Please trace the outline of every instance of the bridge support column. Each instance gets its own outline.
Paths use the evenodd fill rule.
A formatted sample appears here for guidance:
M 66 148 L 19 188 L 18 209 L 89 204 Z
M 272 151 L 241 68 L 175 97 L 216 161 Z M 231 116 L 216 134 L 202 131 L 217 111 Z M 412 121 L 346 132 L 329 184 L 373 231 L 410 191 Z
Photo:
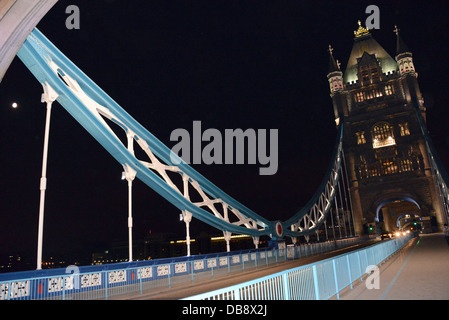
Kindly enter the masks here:
M 47 164 L 48 149 L 49 135 L 50 125 L 51 111 L 52 103 L 57 99 L 58 95 L 46 82 L 43 86 L 44 92 L 42 95 L 41 102 L 46 102 L 47 107 L 46 118 L 44 141 L 43 153 L 42 170 L 42 174 L 40 182 L 40 203 L 39 212 L 38 235 L 37 262 L 37 270 L 40 270 L 42 267 L 42 257 L 43 235 L 44 209 L 45 195 L 47 180 L 46 176 Z
M 136 175 L 136 171 L 133 169 L 127 164 L 125 164 L 124 166 L 123 164 L 124 170 L 124 172 L 122 176 L 123 177 L 128 181 L 128 217 L 129 249 L 129 262 L 133 261 L 132 242 L 132 229 L 133 225 L 132 212 L 132 183 Z
M 256 249 L 258 249 L 259 243 L 259 237 L 253 237 L 253 242 L 255 246 Z
M 190 235 L 189 226 L 192 219 L 192 213 L 186 210 L 183 210 L 182 213 L 182 218 L 186 225 L 186 240 L 187 252 L 187 256 L 189 256 L 191 255 L 190 246 Z
M 225 231 L 223 231 L 225 241 L 226 241 L 227 252 L 230 252 L 230 246 L 231 234 L 232 236 L 231 232 Z

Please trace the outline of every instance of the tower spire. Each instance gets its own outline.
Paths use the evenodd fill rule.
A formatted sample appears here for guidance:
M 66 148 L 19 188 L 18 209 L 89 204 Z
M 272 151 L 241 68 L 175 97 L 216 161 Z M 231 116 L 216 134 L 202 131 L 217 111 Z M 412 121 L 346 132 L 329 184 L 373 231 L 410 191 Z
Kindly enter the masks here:
M 329 56 L 329 64 L 328 75 L 327 75 L 330 87 L 331 94 L 332 96 L 335 92 L 343 90 L 344 86 L 343 85 L 343 74 L 341 70 L 340 69 L 340 64 L 337 59 L 337 62 L 335 59 L 332 52 L 334 50 L 330 44 L 328 48 Z
M 396 49 L 396 55 L 407 52 L 410 52 L 408 48 L 402 39 L 399 34 L 400 29 L 395 24 L 395 28 L 393 31 L 396 35 L 397 40 Z
M 335 58 L 334 58 L 332 53 L 334 49 L 333 49 L 331 45 L 330 44 L 328 49 L 329 55 L 329 65 L 328 74 L 337 71 L 341 71 L 340 68 L 339 63 L 336 62 Z

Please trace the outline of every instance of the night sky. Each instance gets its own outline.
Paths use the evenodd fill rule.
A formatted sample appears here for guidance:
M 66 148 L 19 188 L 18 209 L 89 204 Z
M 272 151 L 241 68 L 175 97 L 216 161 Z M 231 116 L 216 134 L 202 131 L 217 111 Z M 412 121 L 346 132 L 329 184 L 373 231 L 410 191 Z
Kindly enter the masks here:
M 319 185 L 329 164 L 336 133 L 327 78 L 329 43 L 334 47 L 334 55 L 345 69 L 353 43 L 353 31 L 357 29 L 357 20 L 365 21 L 367 4 L 377 4 L 380 10 L 380 29 L 372 32 L 374 38 L 394 57 L 396 40 L 393 30 L 396 23 L 404 40 L 413 53 L 418 79 L 428 110 L 428 127 L 443 162 L 449 166 L 447 118 L 449 114 L 446 97 L 448 84 L 449 3 L 445 1 L 395 1 L 374 3 L 359 1 L 117 1 L 111 0 L 77 1 L 59 1 L 39 23 L 38 28 L 83 71 L 140 123 L 170 148 L 176 143 L 169 140 L 173 129 L 184 128 L 191 132 L 193 120 L 201 120 L 203 129 L 279 129 L 279 170 L 274 176 L 259 176 L 259 165 L 193 165 L 200 173 L 249 208 L 270 220 L 284 220 L 290 217 L 308 201 Z M 127 184 L 121 178 L 122 166 L 56 102 L 52 110 L 48 166 L 44 232 L 44 256 L 65 254 L 88 255 L 114 241 L 127 241 Z M 43 141 L 46 108 L 40 101 L 42 87 L 19 59 L 15 57 L 0 86 L 0 254 L 36 253 L 37 229 Z M 135 179 L 133 186 L 134 240 L 141 239 L 149 232 L 173 232 L 184 238 L 185 226 L 178 218 L 180 211 L 141 182 Z M 81 25 L 79 31 L 65 28 L 66 8 L 71 3 L 80 8 Z M 204 230 L 221 234 L 198 220 L 192 219 L 190 236 L 194 237 Z M 10 108 L 13 101 L 20 106 L 16 109 Z

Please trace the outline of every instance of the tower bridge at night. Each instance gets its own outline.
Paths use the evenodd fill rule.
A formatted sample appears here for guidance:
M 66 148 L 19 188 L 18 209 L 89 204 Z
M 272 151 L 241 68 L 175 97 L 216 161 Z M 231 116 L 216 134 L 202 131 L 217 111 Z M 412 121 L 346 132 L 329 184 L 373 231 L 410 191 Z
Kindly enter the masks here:
M 52 105 L 56 100 L 123 168 L 123 177 L 128 183 L 128 202 L 129 259 L 128 263 L 78 268 L 75 274 L 58 271 L 41 271 L 46 179 L 46 146 L 44 152 L 41 184 L 37 264 L 37 271 L 0 276 L 1 299 L 91 298 L 86 292 L 95 291 L 92 298 L 109 298 L 123 286 L 142 292 L 142 283 L 150 281 L 173 281 L 176 274 L 192 281 L 202 271 L 231 273 L 233 268 L 254 267 L 311 256 L 362 243 L 383 233 L 402 233 L 393 239 L 334 258 L 263 278 L 264 294 L 246 296 L 250 289 L 234 288 L 221 296 L 236 299 L 250 298 L 319 299 L 340 298 L 339 292 L 364 275 L 368 266 L 380 264 L 396 253 L 417 244 L 412 235 L 445 231 L 449 209 L 448 176 L 429 136 L 426 124 L 426 107 L 417 80 L 419 66 L 415 68 L 412 51 L 405 44 L 398 27 L 394 28 L 397 46 L 393 57 L 373 38 L 372 33 L 359 22 L 350 56 L 344 71 L 336 58 L 339 54 L 330 46 L 328 78 L 336 125 L 336 140 L 327 172 L 312 198 L 305 206 L 285 220 L 270 220 L 250 209 L 223 191 L 181 159 L 129 114 L 71 61 L 44 34 L 34 27 L 55 1 L 38 1 L 31 12 L 20 7 L 22 1 L 9 1 L 0 22 L 8 25 L 14 38 L 3 42 L 2 52 L 9 56 L 2 65 L 6 70 L 15 53 L 43 87 L 42 101 L 47 104 L 47 125 L 44 145 L 48 143 L 50 117 Z M 132 188 L 134 179 L 138 179 L 178 209 L 185 224 L 187 255 L 178 261 L 144 262 L 133 261 L 133 235 Z M 193 218 L 221 231 L 227 244 L 227 252 L 213 256 L 191 257 L 189 227 Z M 232 235 L 252 236 L 255 250 L 233 252 L 230 244 Z M 275 285 L 267 283 L 277 276 L 283 293 L 277 296 Z M 271 239 L 269 248 L 258 248 L 262 235 Z M 300 293 L 303 280 L 308 283 L 309 292 Z M 17 18 L 14 24 L 8 23 L 9 14 Z M 11 41 L 18 46 L 16 52 L 11 52 Z M 312 236 L 315 243 L 307 244 Z

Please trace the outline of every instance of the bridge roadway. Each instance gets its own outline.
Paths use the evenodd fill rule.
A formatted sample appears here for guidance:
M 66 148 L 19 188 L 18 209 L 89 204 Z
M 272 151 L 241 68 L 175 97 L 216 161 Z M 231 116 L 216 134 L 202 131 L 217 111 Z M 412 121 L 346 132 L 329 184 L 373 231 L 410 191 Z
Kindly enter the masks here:
M 340 299 L 349 300 L 449 300 L 449 238 L 445 237 L 443 233 L 437 233 L 435 234 L 426 234 L 414 239 L 410 242 L 396 255 L 386 263 L 379 268 L 379 284 L 378 288 L 368 289 L 364 281 L 360 281 L 355 285 L 353 289 L 346 289 L 340 293 Z
M 374 244 L 380 240 L 372 240 L 359 244 L 316 255 L 295 260 L 289 260 L 272 265 L 260 267 L 257 269 L 252 269 L 245 272 L 237 272 L 216 276 L 212 279 L 198 281 L 194 283 L 184 283 L 176 284 L 171 288 L 154 288 L 144 291 L 141 295 L 138 291 L 119 295 L 110 296 L 109 300 L 178 300 L 187 297 L 234 285 L 293 268 L 308 264 L 342 254 Z

